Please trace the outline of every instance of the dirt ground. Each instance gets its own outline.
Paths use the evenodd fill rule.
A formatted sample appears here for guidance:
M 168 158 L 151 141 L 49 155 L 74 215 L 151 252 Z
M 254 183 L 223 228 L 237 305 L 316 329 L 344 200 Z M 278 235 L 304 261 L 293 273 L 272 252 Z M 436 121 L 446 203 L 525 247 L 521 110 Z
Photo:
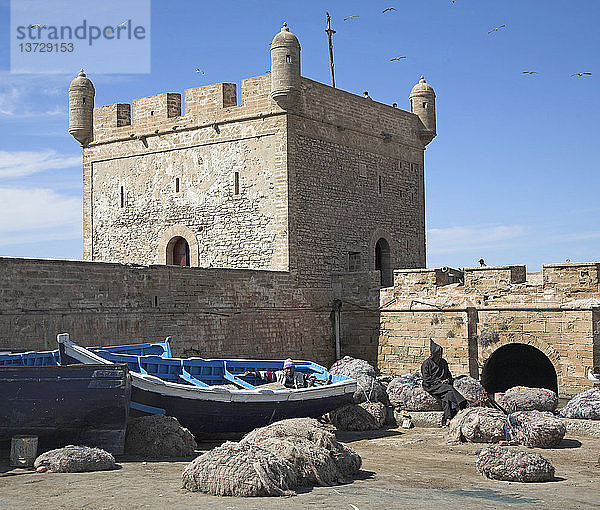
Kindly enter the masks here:
M 363 458 L 363 469 L 353 483 L 331 487 L 318 487 L 300 492 L 297 496 L 286 498 L 222 498 L 181 490 L 181 474 L 188 461 L 155 462 L 124 458 L 119 459 L 120 469 L 115 471 L 73 474 L 50 473 L 40 474 L 28 470 L 11 468 L 5 458 L 0 463 L 0 509 L 152 509 L 187 510 L 199 508 L 232 509 L 282 509 L 290 510 L 311 508 L 359 510 L 384 508 L 389 510 L 403 507 L 458 509 L 518 508 L 600 508 L 600 438 L 568 435 L 557 449 L 536 450 L 549 459 L 556 467 L 556 480 L 548 483 L 527 484 L 493 481 L 481 476 L 475 468 L 476 451 L 483 445 L 473 444 L 452 445 L 447 443 L 445 432 L 438 429 L 391 429 L 368 433 L 337 432 L 338 438 L 350 444 Z M 201 443 L 200 450 L 205 451 L 214 447 L 215 443 Z

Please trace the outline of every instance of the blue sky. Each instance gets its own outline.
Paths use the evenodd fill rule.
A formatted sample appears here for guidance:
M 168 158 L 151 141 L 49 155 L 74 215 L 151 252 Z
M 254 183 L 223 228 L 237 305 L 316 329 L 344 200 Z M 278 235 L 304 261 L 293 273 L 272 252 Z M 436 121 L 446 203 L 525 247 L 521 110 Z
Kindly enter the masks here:
M 324 29 L 326 9 L 333 18 L 337 87 L 359 94 L 365 89 L 376 100 L 408 109 L 408 94 L 422 73 L 437 91 L 438 137 L 426 148 L 427 266 L 474 266 L 482 256 L 489 265 L 521 263 L 533 272 L 546 263 L 600 260 L 599 192 L 600 186 L 599 95 L 600 2 L 593 0 L 448 0 L 395 1 L 205 2 L 190 0 L 152 0 L 151 74 L 94 75 L 94 62 L 81 62 L 96 86 L 96 105 L 130 101 L 134 98 L 218 82 L 240 82 L 243 78 L 264 74 L 269 67 L 269 42 L 285 20 L 302 44 L 302 75 L 328 84 L 329 78 L 327 44 Z M 9 70 L 9 2 L 0 0 L 0 256 L 16 256 L 81 259 L 81 189 L 80 148 L 67 132 L 67 87 L 74 74 L 11 74 Z M 591 72 L 593 76 L 569 77 L 576 72 Z M 399 54 L 408 58 L 398 62 L 388 61 Z M 488 30 L 501 25 L 507 26 L 488 35 Z M 194 71 L 197 66 L 206 72 L 203 76 Z M 537 71 L 537 75 L 525 75 L 522 71 Z M 350 14 L 360 17 L 343 22 Z M 397 10 L 382 14 L 387 7 Z

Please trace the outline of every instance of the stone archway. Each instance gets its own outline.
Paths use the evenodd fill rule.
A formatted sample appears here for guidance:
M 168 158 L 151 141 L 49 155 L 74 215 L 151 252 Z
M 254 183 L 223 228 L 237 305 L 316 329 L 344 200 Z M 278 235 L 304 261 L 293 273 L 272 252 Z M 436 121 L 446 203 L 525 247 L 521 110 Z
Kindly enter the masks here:
M 514 386 L 522 386 L 546 388 L 558 393 L 558 381 L 556 369 L 548 356 L 538 348 L 528 344 L 520 343 L 508 343 L 496 349 L 487 359 L 483 367 L 481 375 L 481 383 L 489 393 L 503 392 Z
M 186 260 L 186 265 L 193 267 L 199 267 L 199 246 L 195 234 L 186 226 L 177 225 L 169 228 L 163 233 L 158 244 L 158 264 L 171 265 L 174 263 L 174 251 L 176 247 L 181 256 L 183 248 L 187 250 L 189 260 Z

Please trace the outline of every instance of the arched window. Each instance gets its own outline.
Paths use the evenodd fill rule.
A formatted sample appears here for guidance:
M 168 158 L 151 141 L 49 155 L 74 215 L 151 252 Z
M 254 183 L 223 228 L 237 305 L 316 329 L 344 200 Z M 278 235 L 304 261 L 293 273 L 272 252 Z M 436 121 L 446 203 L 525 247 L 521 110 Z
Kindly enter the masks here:
M 382 286 L 389 286 L 393 285 L 393 278 L 390 257 L 390 248 L 389 244 L 385 238 L 380 238 L 377 242 L 375 248 L 375 269 L 380 271 L 380 282 Z
M 167 255 L 166 259 L 168 265 L 190 266 L 190 249 L 187 241 L 182 237 L 177 236 L 171 239 L 167 245 Z

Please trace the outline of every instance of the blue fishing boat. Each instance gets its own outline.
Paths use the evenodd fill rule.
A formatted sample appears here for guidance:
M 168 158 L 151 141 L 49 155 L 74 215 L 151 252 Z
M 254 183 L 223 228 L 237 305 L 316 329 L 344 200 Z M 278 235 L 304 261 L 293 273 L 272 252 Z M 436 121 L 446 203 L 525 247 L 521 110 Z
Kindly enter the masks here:
M 283 369 L 283 360 L 176 358 L 171 356 L 169 343 L 153 344 L 158 352 L 154 354 L 135 354 L 129 346 L 95 348 L 89 349 L 78 345 L 70 340 L 68 334 L 57 335 L 62 362 L 105 364 L 124 363 L 128 365 L 132 378 L 131 415 L 164 414 L 175 417 L 195 435 L 213 434 L 240 433 L 286 418 L 305 417 L 318 417 L 334 409 L 352 401 L 352 395 L 356 389 L 356 381 L 345 376 L 329 374 L 326 368 L 309 361 L 294 361 L 296 370 L 314 381 L 311 387 L 292 389 L 273 383 L 265 385 L 261 379 L 245 373 L 262 371 L 271 372 Z
M 0 353 L 0 441 L 6 441 L 16 435 L 38 435 L 40 448 L 45 449 L 72 444 L 100 447 L 114 454 L 123 454 L 126 421 L 128 417 L 131 391 L 131 378 L 126 364 L 84 364 L 61 366 L 59 351 L 41 352 Z

